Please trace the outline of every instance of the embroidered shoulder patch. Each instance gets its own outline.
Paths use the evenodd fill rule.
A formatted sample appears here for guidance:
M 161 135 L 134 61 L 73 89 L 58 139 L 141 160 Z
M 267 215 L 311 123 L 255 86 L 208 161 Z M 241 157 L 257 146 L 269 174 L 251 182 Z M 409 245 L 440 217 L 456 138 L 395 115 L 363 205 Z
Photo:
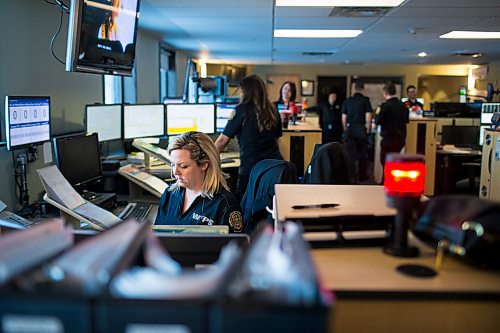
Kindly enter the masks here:
M 239 211 L 234 211 L 230 213 L 229 218 L 229 224 L 235 232 L 240 232 L 243 230 L 243 226 L 242 215 Z

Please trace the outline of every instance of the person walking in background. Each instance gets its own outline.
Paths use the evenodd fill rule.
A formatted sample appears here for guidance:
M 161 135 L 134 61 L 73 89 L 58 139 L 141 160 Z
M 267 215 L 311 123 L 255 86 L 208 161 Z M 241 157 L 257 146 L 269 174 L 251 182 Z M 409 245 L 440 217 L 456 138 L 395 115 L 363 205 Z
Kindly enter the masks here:
M 289 106 L 290 102 L 295 102 L 297 95 L 297 91 L 296 84 L 293 82 L 289 81 L 285 81 L 282 85 L 280 89 L 280 95 L 278 100 L 274 102 L 273 102 L 276 108 L 276 109 L 280 110 L 279 104 L 283 105 L 284 110 L 288 110 L 290 105 Z
M 247 186 L 252 168 L 256 164 L 260 161 L 266 159 L 283 159 L 278 146 L 278 138 L 282 136 L 282 129 L 280 116 L 273 104 L 269 100 L 265 84 L 263 80 L 257 75 L 251 75 L 243 79 L 240 84 L 241 92 L 241 102 L 236 108 L 235 116 L 229 120 L 223 132 L 217 139 L 215 144 L 219 152 L 222 152 L 232 138 L 237 137 L 240 150 L 240 159 L 241 161 L 236 188 L 236 194 L 239 199 L 242 198 Z
M 322 129 L 322 143 L 337 142 L 342 142 L 343 127 L 342 122 L 342 118 L 341 105 L 338 101 L 336 92 L 333 91 L 329 93 L 327 102 L 322 102 L 315 106 L 307 109 L 307 111 L 314 111 L 318 112 L 319 118 L 319 124 Z
M 364 88 L 364 83 L 356 82 L 354 86 L 354 94 L 343 103 L 342 110 L 342 124 L 343 124 L 345 144 L 348 163 L 350 183 L 355 184 L 361 181 L 367 180 L 367 142 L 368 136 L 371 126 L 371 122 L 372 108 L 368 97 L 361 95 Z
M 406 135 L 406 125 L 409 121 L 409 112 L 405 104 L 398 99 L 396 95 L 396 86 L 392 83 L 387 83 L 383 89 L 383 94 L 386 102 L 381 105 L 380 111 L 375 118 L 375 123 L 381 126 L 381 134 L 382 138 L 381 142 L 380 159 L 383 166 L 385 165 L 385 159 L 387 154 L 391 152 L 400 152 L 405 145 Z

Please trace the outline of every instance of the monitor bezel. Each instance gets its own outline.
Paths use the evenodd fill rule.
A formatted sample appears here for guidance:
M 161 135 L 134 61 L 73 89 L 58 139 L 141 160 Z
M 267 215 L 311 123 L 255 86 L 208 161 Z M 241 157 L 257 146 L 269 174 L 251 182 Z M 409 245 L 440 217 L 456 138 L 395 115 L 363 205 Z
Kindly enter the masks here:
M 50 96 L 23 96 L 5 95 L 4 115 L 5 131 L 6 146 L 8 151 L 17 150 L 41 145 L 46 142 L 50 142 L 52 137 L 51 136 L 51 101 Z M 44 140 L 36 141 L 24 144 L 18 145 L 12 145 L 11 141 L 10 130 L 10 113 L 9 100 L 11 99 L 47 99 L 49 106 L 48 110 L 49 128 L 49 135 L 48 139 Z
M 216 103 L 184 103 L 180 104 L 172 103 L 168 103 L 166 104 L 165 105 L 165 135 L 168 136 L 175 136 L 183 134 L 181 133 L 169 134 L 168 131 L 168 106 L 171 105 L 175 106 L 184 105 L 212 105 L 213 107 L 213 125 L 212 132 L 203 132 L 203 133 L 208 135 L 212 135 L 217 133 L 216 122 L 217 117 L 216 110 Z
M 116 103 L 114 104 L 88 104 L 85 106 L 85 110 L 84 119 L 85 129 L 88 134 L 92 133 L 88 131 L 88 127 L 87 129 L 88 123 L 87 124 L 88 114 L 88 108 L 91 107 L 100 107 L 115 106 L 119 106 L 120 108 L 120 122 L 118 125 L 120 129 L 120 136 L 119 138 L 106 140 L 99 141 L 99 143 L 104 142 L 108 142 L 112 141 L 123 140 L 123 115 L 124 117 L 123 110 L 123 104 Z
M 122 104 L 122 140 L 126 142 L 129 142 L 139 138 L 152 138 L 165 136 L 166 130 L 166 109 L 165 104 L 159 103 L 142 103 L 138 104 Z M 125 135 L 125 108 L 129 106 L 154 106 L 162 106 L 163 110 L 163 129 L 162 134 L 145 136 L 139 136 L 131 138 L 126 138 Z

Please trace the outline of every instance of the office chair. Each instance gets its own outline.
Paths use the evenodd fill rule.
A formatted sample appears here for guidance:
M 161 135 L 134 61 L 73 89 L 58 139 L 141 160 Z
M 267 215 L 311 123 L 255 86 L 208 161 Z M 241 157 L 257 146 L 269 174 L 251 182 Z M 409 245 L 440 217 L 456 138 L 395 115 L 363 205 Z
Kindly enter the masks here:
M 335 184 L 340 185 L 349 184 L 348 170 L 346 153 L 343 144 L 336 142 L 321 145 L 317 144 L 314 151 L 311 161 L 306 171 L 302 180 L 302 184 Z
M 467 174 L 467 178 L 459 180 L 455 182 L 455 188 L 459 193 L 468 194 L 473 194 L 478 195 L 479 191 L 480 182 L 481 164 L 481 160 L 479 159 L 472 162 L 465 162 L 461 164 L 461 167 L 465 168 Z
M 273 207 L 274 184 L 292 184 L 297 183 L 297 173 L 294 165 L 287 161 L 281 160 L 267 159 L 259 162 L 252 169 L 247 188 L 241 201 L 241 205 L 243 213 L 244 229 L 245 233 L 250 234 L 255 228 L 257 224 L 263 220 L 273 223 L 272 215 L 266 209 L 266 207 Z

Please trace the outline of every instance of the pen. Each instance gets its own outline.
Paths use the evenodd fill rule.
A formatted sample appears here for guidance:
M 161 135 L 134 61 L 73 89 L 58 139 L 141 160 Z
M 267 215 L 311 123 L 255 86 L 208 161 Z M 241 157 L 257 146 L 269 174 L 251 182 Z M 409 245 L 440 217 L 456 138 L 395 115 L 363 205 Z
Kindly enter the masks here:
M 339 206 L 339 204 L 337 203 L 328 203 L 324 204 L 319 204 L 301 205 L 294 205 L 293 204 L 292 209 L 309 209 L 320 208 L 318 209 L 327 208 L 331 208 Z

